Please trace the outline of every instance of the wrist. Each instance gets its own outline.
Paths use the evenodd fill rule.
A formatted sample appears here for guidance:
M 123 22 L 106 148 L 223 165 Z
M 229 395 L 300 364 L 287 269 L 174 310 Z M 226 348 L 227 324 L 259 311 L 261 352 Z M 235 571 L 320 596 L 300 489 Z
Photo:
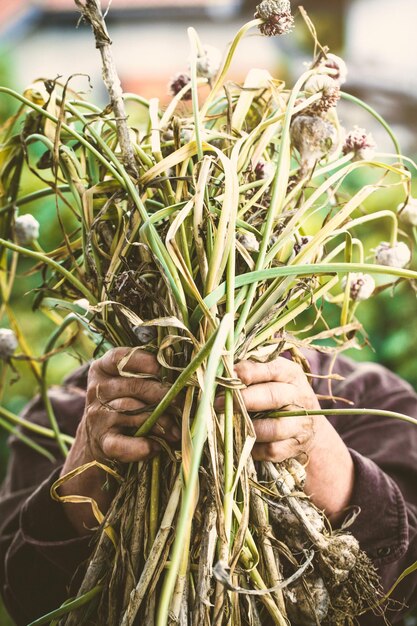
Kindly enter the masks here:
M 347 447 L 339 435 L 327 419 L 323 416 L 319 416 L 315 422 L 315 432 L 313 444 L 310 451 L 309 460 L 306 470 L 307 477 L 305 486 L 305 490 L 317 507 L 325 511 L 327 516 L 333 524 L 337 524 L 343 516 L 344 510 L 350 503 L 354 484 L 354 463 Z

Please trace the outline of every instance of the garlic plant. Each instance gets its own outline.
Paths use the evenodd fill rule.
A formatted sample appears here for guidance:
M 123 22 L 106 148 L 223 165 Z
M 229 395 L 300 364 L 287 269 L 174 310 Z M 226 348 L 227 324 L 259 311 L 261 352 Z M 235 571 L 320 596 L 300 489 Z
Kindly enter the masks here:
M 320 512 L 301 496 L 305 470 L 294 459 L 278 465 L 252 463 L 254 431 L 233 372 L 234 361 L 244 358 L 270 359 L 287 349 L 299 363 L 305 363 L 299 345 L 315 346 L 312 336 L 323 320 L 322 303 L 328 301 L 341 308 L 339 325 L 326 331 L 334 349 L 342 350 L 358 305 L 374 292 L 376 281 L 417 279 L 406 243 L 398 241 L 398 219 L 415 225 L 414 206 L 409 198 L 411 175 L 400 153 L 378 158 L 371 136 L 357 127 L 346 136 L 336 116 L 339 97 L 364 104 L 339 90 L 347 75 L 344 61 L 323 49 L 293 86 L 285 86 L 264 70 L 251 70 L 243 86 L 227 82 L 228 71 L 241 39 L 254 27 L 267 36 L 288 33 L 295 23 L 288 0 L 262 0 L 253 20 L 240 29 L 219 66 L 219 56 L 189 28 L 191 53 L 190 74 L 178 74 L 171 83 L 172 102 L 164 109 L 154 100 L 126 93 L 124 101 L 140 107 L 147 122 L 143 128 L 128 128 L 109 55 L 104 22 L 98 3 L 76 1 L 85 18 L 100 28 L 105 79 L 115 111 L 103 110 L 58 81 L 37 81 L 22 95 L 1 87 L 0 92 L 18 100 L 21 109 L 2 131 L 0 186 L 0 218 L 3 314 L 12 314 L 9 304 L 19 256 L 28 257 L 45 275 L 35 303 L 50 311 L 58 325 L 47 344 L 41 372 L 35 369 L 52 424 L 45 436 L 55 436 L 64 455 L 70 442 L 58 429 L 43 381 L 49 356 L 70 329 L 81 329 L 97 347 L 97 354 L 114 345 L 145 349 L 156 354 L 170 390 L 137 434 L 146 435 L 166 408 L 184 391 L 176 418 L 183 433 L 181 449 L 128 470 L 99 535 L 78 598 L 44 619 L 68 626 L 78 624 L 88 616 L 98 625 L 166 624 L 171 623 L 208 625 L 305 624 L 343 625 L 378 601 L 379 587 L 375 570 L 348 532 L 333 534 Z M 75 213 L 78 225 L 74 232 L 63 232 L 63 245 L 47 251 L 36 244 L 39 234 L 36 221 L 15 211 L 45 196 L 55 196 L 60 213 Z M 367 199 L 378 191 L 382 199 L 387 185 L 400 187 L 406 203 L 397 210 L 368 213 Z M 360 226 L 374 219 L 390 223 L 387 240 L 375 249 L 376 262 L 364 262 L 370 251 Z M 40 165 L 29 164 L 40 180 L 40 189 L 27 195 L 20 184 L 31 143 L 44 150 Z M 377 175 L 354 194 L 347 185 L 353 173 L 364 170 Z M 10 331 L 2 330 L 0 341 L 3 357 L 11 361 L 17 346 Z M 216 389 L 226 394 L 224 413 L 217 413 L 212 403 Z M 309 310 L 314 312 L 314 321 L 302 322 Z M 106 531 L 110 527 L 118 540 L 114 544 Z

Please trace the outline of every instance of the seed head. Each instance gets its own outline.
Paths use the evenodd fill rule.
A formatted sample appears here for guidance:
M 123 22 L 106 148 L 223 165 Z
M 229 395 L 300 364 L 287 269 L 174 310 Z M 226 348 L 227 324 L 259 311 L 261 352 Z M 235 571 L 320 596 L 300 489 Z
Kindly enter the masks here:
M 291 13 L 291 6 L 289 0 L 263 0 L 256 8 L 254 17 L 264 20 L 264 21 L 259 27 L 260 32 L 267 37 L 278 35 L 285 34 L 291 31 L 294 25 L 294 19 Z
M 339 86 L 340 86 L 346 82 L 347 75 L 348 71 L 345 61 L 340 57 L 331 53 L 329 53 L 326 58 L 323 59 L 320 64 L 320 67 L 327 68 L 335 71 L 331 74 L 331 78 L 337 82 Z
M 337 143 L 337 133 L 336 129 L 331 123 L 319 116 L 299 115 L 293 121 L 291 127 L 291 138 L 294 146 L 300 154 L 301 166 L 302 171 L 307 172 L 313 168 L 318 161 L 326 155 L 330 153 Z
M 307 97 L 317 94 L 321 94 L 321 99 L 310 105 L 309 110 L 317 114 L 324 113 L 335 107 L 340 97 L 340 89 L 338 84 L 329 76 L 325 74 L 318 74 L 309 78 L 305 85 L 304 90 Z
M 254 234 L 249 232 L 238 235 L 238 240 L 245 249 L 249 252 L 259 252 L 259 243 Z
M 371 275 L 360 273 L 350 273 L 350 296 L 352 300 L 357 301 L 363 301 L 367 299 L 371 296 L 375 289 L 375 282 Z M 344 289 L 346 285 L 346 276 L 341 282 Z
M 177 73 L 171 80 L 169 84 L 169 91 L 171 95 L 175 96 L 187 85 L 192 81 L 189 75 L 184 73 Z M 189 90 L 182 96 L 182 100 L 191 100 L 192 98 L 191 90 Z
M 387 242 L 381 242 L 375 250 L 375 259 L 378 264 L 394 267 L 403 268 L 411 261 L 411 252 L 408 246 L 403 242 L 396 242 L 393 247 Z
M 22 245 L 26 245 L 31 243 L 36 240 L 39 236 L 39 222 L 30 214 L 26 214 L 16 218 L 15 223 L 15 234 L 17 242 Z
M 401 204 L 397 207 L 398 215 L 399 219 L 403 222 L 410 225 L 417 226 L 417 198 L 410 197 L 406 205 L 405 206 Z
M 219 49 L 213 46 L 209 45 L 205 45 L 201 54 L 199 53 L 197 57 L 197 75 L 209 79 L 209 80 L 216 76 L 220 68 L 222 57 L 222 55 Z
M 18 347 L 18 343 L 17 338 L 15 334 L 12 330 L 4 328 L 0 328 L 0 360 L 8 361 Z
M 344 155 L 354 152 L 353 161 L 366 160 L 371 160 L 375 153 L 376 146 L 371 133 L 367 133 L 365 129 L 356 126 L 347 134 L 342 151 Z

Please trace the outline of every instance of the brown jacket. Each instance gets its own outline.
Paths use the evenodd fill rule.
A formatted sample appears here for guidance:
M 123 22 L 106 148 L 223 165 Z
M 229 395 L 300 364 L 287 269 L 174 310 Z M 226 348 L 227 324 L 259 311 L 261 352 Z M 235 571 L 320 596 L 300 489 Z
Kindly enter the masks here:
M 391 418 L 366 415 L 366 408 L 392 410 L 417 418 L 417 395 L 409 385 L 382 367 L 374 364 L 358 364 L 340 357 L 334 370 L 345 378 L 333 383 L 333 395 L 353 401 L 356 408 L 364 408 L 362 416 L 330 416 L 330 420 L 351 451 L 356 470 L 355 485 L 351 503 L 360 507 L 361 512 L 349 530 L 354 534 L 378 568 L 384 585 L 387 590 L 403 571 L 417 560 L 417 427 Z M 67 598 L 70 582 L 79 567 L 89 556 L 91 539 L 77 537 L 58 503 L 52 501 L 49 494 L 50 486 L 59 474 L 62 462 L 54 442 L 41 441 L 57 458 L 53 464 L 12 437 L 9 471 L 0 493 L 0 552 L 1 556 L 0 587 L 10 613 L 20 626 L 56 608 Z M 73 436 L 83 412 L 87 368 L 83 368 L 70 377 L 62 388 L 53 389 L 51 397 L 61 429 Z M 397 588 L 395 598 L 406 608 L 387 614 L 392 624 L 402 624 L 402 617 L 410 607 L 417 606 L 417 572 L 407 577 Z M 25 417 L 37 423 L 47 424 L 47 418 L 40 399 L 36 399 L 26 408 Z M 328 372 L 329 357 L 315 353 L 308 356 L 314 373 L 323 374 Z M 384 625 L 384 619 L 367 613 L 358 621 L 363 626 Z M 327 394 L 327 381 L 316 379 L 314 385 L 316 393 Z M 345 403 L 322 401 L 322 408 L 347 408 Z

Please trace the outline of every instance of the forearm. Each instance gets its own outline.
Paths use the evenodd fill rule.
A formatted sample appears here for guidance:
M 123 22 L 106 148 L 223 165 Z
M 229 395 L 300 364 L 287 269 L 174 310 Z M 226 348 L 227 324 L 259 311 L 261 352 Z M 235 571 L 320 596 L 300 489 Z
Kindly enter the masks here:
M 115 486 L 114 482 L 105 471 L 98 466 L 92 466 L 82 470 L 88 464 L 95 461 L 89 447 L 83 420 L 78 429 L 75 443 L 70 450 L 62 469 L 60 477 L 66 476 L 74 470 L 78 469 L 79 473 L 65 481 L 59 488 L 59 495 L 68 498 L 74 495 L 88 498 L 95 501 L 101 513 L 105 515 L 115 494 Z M 98 522 L 94 515 L 91 503 L 66 502 L 61 505 L 68 520 L 79 536 L 90 535 L 92 531 L 97 526 Z
M 337 524 L 344 515 L 344 510 L 350 503 L 353 491 L 355 477 L 354 464 L 349 450 L 339 435 L 327 419 L 323 416 L 318 416 L 315 421 L 314 429 L 315 433 L 309 455 L 309 460 L 306 471 L 305 493 L 310 496 L 313 502 L 319 509 L 323 510 L 333 524 Z

